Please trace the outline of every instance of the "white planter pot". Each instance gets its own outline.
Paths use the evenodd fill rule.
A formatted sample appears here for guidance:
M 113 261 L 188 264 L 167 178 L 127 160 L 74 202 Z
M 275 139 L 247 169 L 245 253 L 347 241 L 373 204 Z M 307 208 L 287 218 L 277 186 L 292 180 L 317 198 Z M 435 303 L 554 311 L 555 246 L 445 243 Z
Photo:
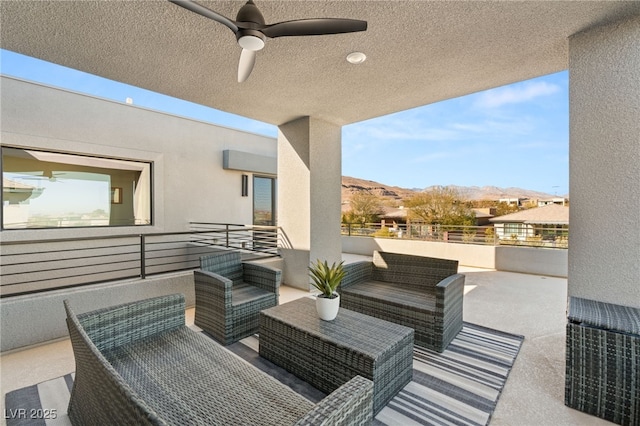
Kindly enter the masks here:
M 334 293 L 337 297 L 331 299 L 318 295 L 316 298 L 316 306 L 317 312 L 319 316 L 322 320 L 329 321 L 335 319 L 338 313 L 339 309 L 340 302 L 340 298 L 338 294 Z

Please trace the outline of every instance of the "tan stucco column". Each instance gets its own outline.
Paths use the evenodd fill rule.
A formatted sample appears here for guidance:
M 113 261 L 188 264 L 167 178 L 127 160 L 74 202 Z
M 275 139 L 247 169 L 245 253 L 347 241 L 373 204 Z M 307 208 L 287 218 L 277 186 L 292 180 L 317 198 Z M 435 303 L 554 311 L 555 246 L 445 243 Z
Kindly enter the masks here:
M 303 117 L 279 126 L 278 139 L 278 224 L 281 228 L 285 239 L 284 243 L 287 247 L 282 250 L 284 261 L 283 280 L 286 284 L 303 289 L 309 289 L 308 265 L 317 259 L 326 260 L 330 263 L 341 260 L 340 216 L 341 212 L 341 127 L 312 117 Z
M 621 22 L 588 30 L 573 36 L 569 39 L 570 59 L 570 243 L 568 262 L 568 285 L 569 295 L 636 307 L 640 307 L 640 63 L 640 16 Z

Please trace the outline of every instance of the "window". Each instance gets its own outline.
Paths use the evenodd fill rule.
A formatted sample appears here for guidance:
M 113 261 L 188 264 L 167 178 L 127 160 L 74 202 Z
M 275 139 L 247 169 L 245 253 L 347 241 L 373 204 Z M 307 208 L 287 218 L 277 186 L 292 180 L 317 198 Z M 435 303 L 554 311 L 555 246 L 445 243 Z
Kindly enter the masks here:
M 568 237 L 568 225 L 551 224 L 551 225 L 546 224 L 544 225 L 536 225 L 536 234 L 542 236 L 546 240 L 554 240 L 558 237 Z
M 505 223 L 504 226 L 504 234 L 507 238 L 508 237 L 512 235 L 516 235 L 520 236 L 523 232 L 521 223 Z
M 2 173 L 3 181 L 2 204 L 2 228 L 7 229 L 147 225 L 151 225 L 151 163 L 68 154 L 16 148 L 2 147 Z
M 253 225 L 270 226 L 276 225 L 275 210 L 276 198 L 275 191 L 275 178 L 254 176 L 253 181 Z

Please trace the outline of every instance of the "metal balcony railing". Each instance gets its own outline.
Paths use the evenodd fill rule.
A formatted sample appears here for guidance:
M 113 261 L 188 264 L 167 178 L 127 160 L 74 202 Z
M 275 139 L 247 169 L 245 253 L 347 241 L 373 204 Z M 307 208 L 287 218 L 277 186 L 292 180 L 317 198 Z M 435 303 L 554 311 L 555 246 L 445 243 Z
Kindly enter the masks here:
M 567 249 L 569 229 L 567 225 L 550 226 L 546 225 L 515 224 L 480 226 L 464 226 L 421 224 L 409 224 L 387 225 L 379 223 L 343 223 L 341 229 L 342 235 L 416 240 L 466 244 L 524 246 L 533 247 Z
M 6 242 L 0 242 L 0 296 L 5 297 L 116 280 L 142 278 L 158 274 L 198 269 L 200 256 L 222 250 L 240 250 L 245 258 L 271 256 L 278 256 L 279 232 L 277 227 L 254 226 L 199 222 L 190 224 L 191 231 L 182 232 L 141 234 Z

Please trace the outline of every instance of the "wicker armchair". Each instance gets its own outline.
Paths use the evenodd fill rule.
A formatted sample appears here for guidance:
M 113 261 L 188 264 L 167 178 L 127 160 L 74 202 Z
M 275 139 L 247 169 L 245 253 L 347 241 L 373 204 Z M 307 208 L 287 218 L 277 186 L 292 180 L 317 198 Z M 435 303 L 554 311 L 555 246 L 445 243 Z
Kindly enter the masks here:
M 204 256 L 200 258 L 201 269 L 194 271 L 196 305 L 195 314 L 195 324 L 211 335 L 223 345 L 227 345 L 258 332 L 260 311 L 278 305 L 281 270 L 253 263 L 242 262 L 239 252 L 226 252 L 228 253 Z
M 415 344 L 442 353 L 463 327 L 463 299 L 465 275 L 457 274 L 458 262 L 453 260 L 375 251 L 372 262 L 365 261 L 345 265 L 346 274 L 339 289 L 342 307 L 409 327 L 415 329 Z

